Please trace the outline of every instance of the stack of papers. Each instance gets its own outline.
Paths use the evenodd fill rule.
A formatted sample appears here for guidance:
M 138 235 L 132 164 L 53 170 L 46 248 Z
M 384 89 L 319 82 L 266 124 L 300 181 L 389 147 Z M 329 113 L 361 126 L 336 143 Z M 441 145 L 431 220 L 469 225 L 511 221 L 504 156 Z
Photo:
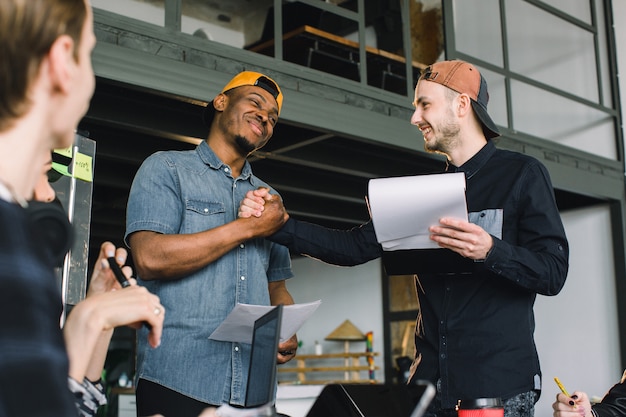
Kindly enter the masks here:
M 254 325 L 256 320 L 274 308 L 273 306 L 267 306 L 238 303 L 225 319 L 214 331 L 209 337 L 210 339 L 230 342 L 251 343 Z M 283 307 L 282 321 L 280 333 L 280 342 L 284 342 L 293 336 L 306 320 L 311 316 L 321 303 L 321 299 L 314 302 L 289 305 Z
M 382 245 L 384 251 L 390 251 L 410 249 L 419 249 L 440 248 L 437 244 L 430 239 L 429 226 L 438 225 L 441 217 L 449 217 L 461 219 L 467 221 L 468 217 L 465 195 L 465 173 L 454 173 L 436 174 L 389 178 L 373 179 L 369 181 L 368 202 L 371 215 L 378 242 Z

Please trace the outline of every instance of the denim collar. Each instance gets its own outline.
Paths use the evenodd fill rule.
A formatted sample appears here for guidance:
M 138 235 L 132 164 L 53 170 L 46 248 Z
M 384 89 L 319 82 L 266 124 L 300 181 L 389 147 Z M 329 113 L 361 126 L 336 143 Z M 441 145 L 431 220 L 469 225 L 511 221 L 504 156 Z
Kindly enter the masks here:
M 485 146 L 471 158 L 461 166 L 457 167 L 450 164 L 445 171 L 450 172 L 464 172 L 467 180 L 469 179 L 479 171 L 491 157 L 495 153 L 496 149 L 493 141 L 489 140 Z
M 196 150 L 201 160 L 207 165 L 213 169 L 218 170 L 222 170 L 222 167 L 228 167 L 230 172 L 232 172 L 229 166 L 219 159 L 219 158 L 210 147 L 206 141 L 202 141 L 197 147 Z M 251 177 L 252 173 L 251 167 L 247 159 L 242 169 L 241 174 L 237 179 L 246 180 Z

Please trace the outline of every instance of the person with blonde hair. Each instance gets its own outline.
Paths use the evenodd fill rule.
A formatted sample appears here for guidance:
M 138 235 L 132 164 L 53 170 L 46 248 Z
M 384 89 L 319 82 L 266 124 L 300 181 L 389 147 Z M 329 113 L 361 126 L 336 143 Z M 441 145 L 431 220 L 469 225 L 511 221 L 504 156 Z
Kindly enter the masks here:
M 121 265 L 126 259 L 125 249 L 117 249 L 110 243 L 103 245 L 92 278 L 87 300 L 80 302 L 70 314 L 62 331 L 60 325 L 62 302 L 54 271 L 55 257 L 51 256 L 29 200 L 34 196 L 48 201 L 51 193 L 41 195 L 36 185 L 52 149 L 69 147 L 73 142 L 76 126 L 87 110 L 96 83 L 91 64 L 91 52 L 95 44 L 91 9 L 87 0 L 2 0 L 0 4 L 0 150 L 5 157 L 0 165 L 0 387 L 0 417 L 73 416 L 93 415 L 103 396 L 98 394 L 97 386 L 113 327 L 133 323 L 137 326 L 145 320 L 151 324 L 150 344 L 159 345 L 163 311 L 157 297 L 140 287 L 111 292 L 120 287 L 103 257 L 113 256 Z

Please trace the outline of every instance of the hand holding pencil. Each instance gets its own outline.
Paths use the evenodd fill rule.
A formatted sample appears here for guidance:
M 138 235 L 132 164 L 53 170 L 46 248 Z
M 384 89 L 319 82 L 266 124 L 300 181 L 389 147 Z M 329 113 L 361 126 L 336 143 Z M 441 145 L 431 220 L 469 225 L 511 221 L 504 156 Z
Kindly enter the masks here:
M 554 379 L 561 392 L 557 394 L 556 401 L 552 404 L 553 412 L 553 417 L 594 417 L 591 411 L 591 405 L 587 394 L 583 392 L 577 391 L 570 395 L 570 394 L 561 382 L 556 376 Z
M 570 397 L 570 395 L 560 381 L 558 377 L 554 377 L 554 380 L 561 391 L 562 393 L 568 397 Z

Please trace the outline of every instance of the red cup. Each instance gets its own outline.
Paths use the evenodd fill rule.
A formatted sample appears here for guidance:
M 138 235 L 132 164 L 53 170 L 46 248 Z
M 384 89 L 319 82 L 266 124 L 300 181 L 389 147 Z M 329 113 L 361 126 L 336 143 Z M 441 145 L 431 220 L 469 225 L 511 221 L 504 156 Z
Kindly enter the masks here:
M 480 398 L 476 399 L 459 400 L 456 407 L 458 415 L 458 417 L 504 417 L 504 409 L 500 398 Z

